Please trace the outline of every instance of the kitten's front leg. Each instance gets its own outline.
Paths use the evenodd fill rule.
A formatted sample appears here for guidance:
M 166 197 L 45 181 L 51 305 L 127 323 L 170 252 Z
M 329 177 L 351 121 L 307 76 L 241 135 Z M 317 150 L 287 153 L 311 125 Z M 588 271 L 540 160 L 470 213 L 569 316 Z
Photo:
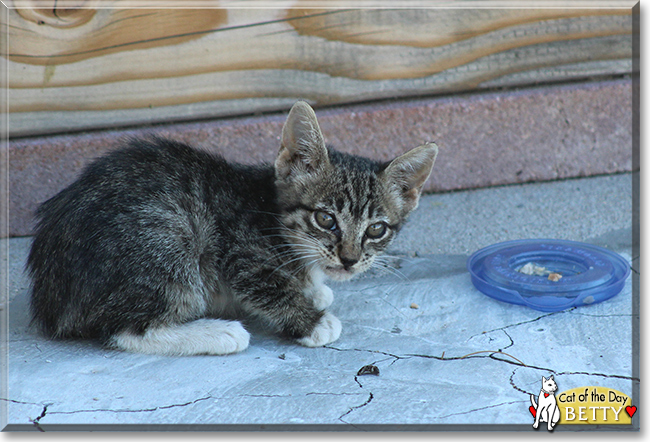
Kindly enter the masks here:
M 332 304 L 334 298 L 333 295 L 333 291 L 327 286 L 322 283 L 320 283 L 306 289 L 304 293 L 306 297 L 312 300 L 314 304 L 314 307 L 318 310 L 324 310 Z
M 319 347 L 335 341 L 339 338 L 342 328 L 341 321 L 329 312 L 325 312 L 316 325 L 309 336 L 306 336 L 297 340 L 301 345 L 309 347 Z
M 310 347 L 322 346 L 332 342 L 339 338 L 341 331 L 341 323 L 335 316 L 316 307 L 332 304 L 332 291 L 322 283 L 314 297 L 313 292 L 306 296 L 305 284 L 310 283 L 296 277 L 293 273 L 268 266 L 268 259 L 256 266 L 252 263 L 250 255 L 244 263 L 244 258 L 235 258 L 228 276 L 232 288 L 246 311 L 269 321 L 277 326 L 281 334 L 294 339 L 302 345 Z
M 314 307 L 318 310 L 324 310 L 332 304 L 334 298 L 332 290 L 324 284 L 325 275 L 322 271 L 315 269 L 311 271 L 310 276 L 312 283 L 304 292 L 305 296 L 313 301 Z

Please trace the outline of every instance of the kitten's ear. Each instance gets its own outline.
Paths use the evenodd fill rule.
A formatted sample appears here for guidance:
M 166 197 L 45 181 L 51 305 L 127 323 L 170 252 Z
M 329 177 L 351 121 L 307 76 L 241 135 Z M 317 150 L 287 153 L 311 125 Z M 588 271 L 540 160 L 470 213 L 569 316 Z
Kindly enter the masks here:
M 542 379 L 543 379 L 542 382 L 545 383 L 549 380 L 547 379 L 543 376 Z
M 282 131 L 281 147 L 275 162 L 276 177 L 284 179 L 296 174 L 309 174 L 318 173 L 329 164 L 328 154 L 316 116 L 312 108 L 304 100 L 293 104 Z
M 383 172 L 386 180 L 401 191 L 405 204 L 405 209 L 409 212 L 417 207 L 421 191 L 424 184 L 430 175 L 438 152 L 438 146 L 434 143 L 427 143 L 413 149 L 397 158 L 392 161 Z

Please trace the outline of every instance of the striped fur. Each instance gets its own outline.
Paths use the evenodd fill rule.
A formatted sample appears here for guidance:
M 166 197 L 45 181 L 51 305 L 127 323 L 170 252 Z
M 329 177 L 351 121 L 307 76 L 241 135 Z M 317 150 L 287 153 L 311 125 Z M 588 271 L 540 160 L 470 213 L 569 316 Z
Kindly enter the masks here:
M 39 207 L 38 222 L 27 265 L 32 279 L 31 312 L 34 320 L 48 336 L 59 338 L 98 338 L 110 346 L 136 352 L 174 355 L 230 353 L 246 349 L 250 337 L 240 321 L 261 320 L 281 334 L 307 346 L 321 346 L 339 338 L 341 323 L 326 310 L 334 298 L 325 282 L 327 278 L 345 280 L 368 269 L 397 233 L 409 212 L 416 207 L 420 192 L 431 171 L 437 150 L 433 143 L 419 147 L 386 164 L 326 149 L 313 109 L 301 101 L 292 108 L 283 130 L 281 146 L 275 165 L 241 166 L 178 142 L 156 138 L 133 140 L 89 165 L 75 182 Z

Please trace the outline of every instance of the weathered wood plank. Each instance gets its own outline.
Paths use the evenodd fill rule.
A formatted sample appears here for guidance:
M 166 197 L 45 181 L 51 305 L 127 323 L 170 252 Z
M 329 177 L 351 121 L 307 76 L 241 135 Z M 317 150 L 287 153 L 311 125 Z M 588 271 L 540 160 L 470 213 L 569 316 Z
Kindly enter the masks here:
M 523 85 L 544 81 L 631 72 L 632 22 L 630 9 L 324 9 L 300 8 L 310 2 L 296 1 L 291 8 L 239 9 L 15 9 L 8 11 L 8 31 L 6 39 L 10 89 L 10 129 L 14 136 L 128 124 L 244 114 L 285 108 L 301 97 L 318 106 L 392 97 L 446 93 L 498 86 Z

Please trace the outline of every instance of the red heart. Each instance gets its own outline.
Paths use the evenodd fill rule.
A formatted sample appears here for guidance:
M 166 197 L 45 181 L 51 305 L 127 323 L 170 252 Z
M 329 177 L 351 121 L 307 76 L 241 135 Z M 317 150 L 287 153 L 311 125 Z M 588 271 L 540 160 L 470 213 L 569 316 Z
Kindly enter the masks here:
M 533 408 L 532 404 L 529 408 L 529 410 L 533 417 L 534 419 L 536 416 L 536 410 L 534 406 Z
M 637 407 L 635 406 L 627 406 L 626 409 L 627 414 L 631 417 L 633 417 L 637 410 Z

